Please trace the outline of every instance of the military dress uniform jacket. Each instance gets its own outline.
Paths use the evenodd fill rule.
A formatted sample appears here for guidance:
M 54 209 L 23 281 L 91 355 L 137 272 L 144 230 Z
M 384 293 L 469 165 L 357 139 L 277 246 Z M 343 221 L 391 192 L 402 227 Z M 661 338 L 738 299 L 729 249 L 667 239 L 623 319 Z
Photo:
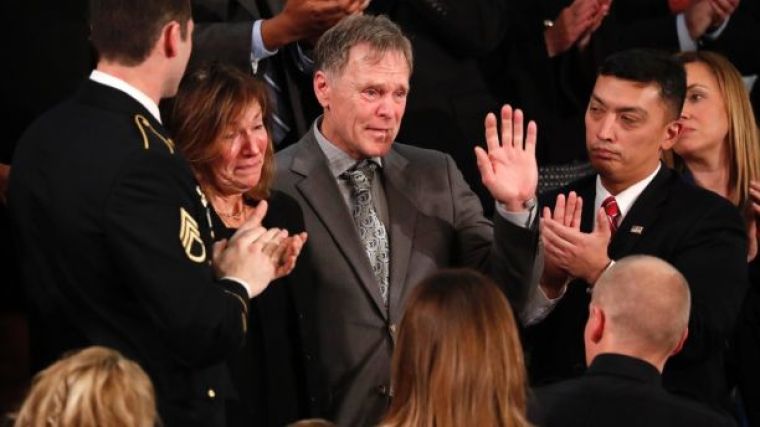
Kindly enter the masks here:
M 148 373 L 156 389 L 160 415 L 167 426 L 211 426 L 224 424 L 224 398 L 230 382 L 223 361 L 241 346 L 247 326 L 248 295 L 242 285 L 232 281 L 214 279 L 211 265 L 210 232 L 204 200 L 185 160 L 176 152 L 164 129 L 139 102 L 120 91 L 88 80 L 73 98 L 42 116 L 26 132 L 17 146 L 10 186 L 10 208 L 24 283 L 29 299 L 33 346 L 32 351 L 38 368 L 58 358 L 65 351 L 91 345 L 112 347 L 140 364 Z

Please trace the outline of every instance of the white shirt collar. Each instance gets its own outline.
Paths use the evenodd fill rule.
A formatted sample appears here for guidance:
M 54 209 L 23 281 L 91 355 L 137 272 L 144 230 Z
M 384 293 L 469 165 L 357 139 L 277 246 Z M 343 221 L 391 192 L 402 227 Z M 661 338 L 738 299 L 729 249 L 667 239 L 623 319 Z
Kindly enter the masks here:
M 162 123 L 159 109 L 157 104 L 148 96 L 143 92 L 123 80 L 109 74 L 103 72 L 96 69 L 90 75 L 90 79 L 96 82 L 113 88 L 123 92 L 133 98 L 146 108 L 154 117 L 159 123 Z
M 648 176 L 642 180 L 630 186 L 616 195 L 615 198 L 621 215 L 620 221 L 621 223 L 632 206 L 644 190 L 654 178 L 663 165 L 659 162 L 657 168 Z M 602 185 L 600 176 L 597 173 L 596 182 L 596 193 L 594 205 L 594 223 L 596 223 L 596 214 L 601 207 L 603 201 L 612 194 Z

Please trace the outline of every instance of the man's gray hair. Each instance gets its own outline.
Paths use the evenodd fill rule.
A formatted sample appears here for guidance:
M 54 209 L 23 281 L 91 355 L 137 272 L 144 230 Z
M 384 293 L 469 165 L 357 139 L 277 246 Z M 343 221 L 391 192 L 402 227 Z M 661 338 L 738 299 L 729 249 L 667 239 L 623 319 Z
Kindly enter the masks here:
M 344 19 L 323 34 L 318 41 L 314 49 L 315 71 L 323 71 L 329 73 L 340 73 L 347 64 L 351 48 L 358 45 L 365 44 L 369 46 L 373 54 L 377 55 L 378 60 L 387 52 L 398 52 L 402 53 L 409 67 L 410 74 L 413 66 L 413 58 L 411 44 L 407 37 L 405 37 L 398 25 L 394 23 L 384 16 L 352 15 Z

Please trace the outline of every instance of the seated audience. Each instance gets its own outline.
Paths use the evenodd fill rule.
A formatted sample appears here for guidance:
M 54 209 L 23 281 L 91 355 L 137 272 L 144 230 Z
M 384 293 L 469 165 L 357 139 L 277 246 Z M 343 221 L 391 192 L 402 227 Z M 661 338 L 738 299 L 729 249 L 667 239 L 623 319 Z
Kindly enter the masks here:
M 103 347 L 96 346 L 86 348 L 64 357 L 36 375 L 32 387 L 15 418 L 14 427 L 41 427 L 45 426 L 66 427 L 99 427 L 103 426 L 126 427 L 152 427 L 159 425 L 153 386 L 149 378 L 138 364 L 125 358 L 117 351 Z
M 529 425 L 525 416 L 527 380 L 523 362 L 523 355 L 515 319 L 507 299 L 491 280 L 471 269 L 441 270 L 423 280 L 412 292 L 397 335 L 393 361 L 392 382 L 393 396 L 390 408 L 381 427 L 445 427 L 468 426 L 519 427 Z
M 274 167 L 272 142 L 268 126 L 269 104 L 264 85 L 253 77 L 229 65 L 213 64 L 197 70 L 185 77 L 175 101 L 173 113 L 174 134 L 178 149 L 186 156 L 211 208 L 210 217 L 215 240 L 228 239 L 253 213 L 259 201 L 268 200 L 269 208 L 263 226 L 286 229 L 294 233 L 294 242 L 300 249 L 306 238 L 301 210 L 295 201 L 284 193 L 270 190 Z M 305 263 L 299 263 L 290 276 L 273 282 L 268 289 L 250 302 L 246 343 L 243 349 L 230 360 L 231 377 L 240 398 L 228 403 L 227 425 L 245 425 L 280 426 L 306 417 L 319 415 L 318 366 L 312 358 L 315 354 L 313 329 L 311 276 Z
M 658 258 L 642 255 L 635 255 L 621 259 L 601 276 L 594 286 L 584 333 L 585 353 L 588 369 L 583 376 L 534 390 L 535 401 L 531 405 L 531 420 L 545 427 L 602 426 L 728 426 L 733 424 L 730 418 L 722 416 L 695 402 L 668 393 L 662 386 L 660 375 L 668 359 L 680 351 L 687 337 L 690 308 L 690 291 L 685 279 L 676 269 Z
M 541 288 L 548 299 L 526 310 L 527 322 L 535 324 L 525 332 L 530 353 L 529 370 L 535 385 L 579 375 L 584 369 L 583 327 L 588 314 L 589 292 L 600 275 L 615 260 L 631 254 L 655 255 L 669 262 L 686 277 L 693 297 L 688 338 L 681 353 L 670 359 L 663 371 L 663 383 L 667 389 L 719 407 L 729 407 L 729 385 L 725 372 L 726 352 L 724 344 L 732 334 L 737 314 L 747 288 L 746 235 L 739 213 L 729 202 L 713 193 L 685 183 L 678 174 L 660 162 L 661 151 L 673 147 L 681 128 L 680 117 L 686 92 L 685 68 L 673 57 L 649 51 L 633 50 L 611 55 L 601 67 L 586 113 L 586 144 L 596 175 L 575 182 L 542 200 L 543 206 L 557 199 L 554 211 L 545 208 L 541 227 L 545 259 Z
M 673 161 L 676 167 L 682 169 L 685 177 L 701 187 L 708 189 L 725 198 L 739 208 L 744 215 L 747 234 L 751 289 L 746 297 L 737 325 L 737 336 L 734 343 L 735 373 L 745 403 L 757 401 L 760 390 L 756 380 L 758 373 L 756 360 L 760 352 L 760 320 L 757 315 L 759 309 L 757 295 L 760 284 L 760 261 L 756 260 L 758 246 L 757 229 L 758 202 L 760 198 L 760 139 L 748 95 L 737 69 L 725 58 L 715 53 L 701 51 L 681 53 L 678 58 L 685 64 L 687 75 L 687 94 L 681 118 L 682 130 L 674 147 Z M 760 409 L 757 405 L 745 404 L 746 412 L 756 422 L 760 422 Z

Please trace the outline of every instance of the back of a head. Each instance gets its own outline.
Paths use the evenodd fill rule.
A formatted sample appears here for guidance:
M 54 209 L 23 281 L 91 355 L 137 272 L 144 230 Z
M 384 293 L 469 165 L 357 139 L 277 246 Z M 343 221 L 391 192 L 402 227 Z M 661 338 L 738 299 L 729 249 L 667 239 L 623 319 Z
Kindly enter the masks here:
M 669 54 L 655 50 L 641 49 L 633 49 L 616 53 L 607 57 L 599 69 L 599 75 L 613 77 L 645 85 L 652 84 L 658 87 L 661 99 L 671 114 L 670 120 L 676 120 L 680 116 L 686 93 L 686 76 L 683 66 Z
M 679 344 L 688 325 L 690 309 L 690 294 L 687 282 L 680 272 L 666 262 L 652 256 L 637 255 L 624 258 L 618 261 L 602 275 L 594 287 L 591 304 L 601 309 L 606 317 L 606 331 L 616 352 L 633 356 L 656 355 L 667 357 Z
M 394 395 L 389 412 L 383 424 L 388 426 L 447 427 L 466 425 L 517 426 L 527 425 L 525 418 L 525 387 L 526 377 L 516 324 L 509 304 L 499 289 L 485 276 L 470 270 L 444 270 L 429 277 L 417 286 L 410 297 L 399 331 L 393 361 L 392 387 Z
M 154 427 L 158 420 L 153 387 L 145 372 L 135 363 L 125 358 L 115 351 L 104 347 L 90 347 L 65 357 L 39 373 L 35 378 L 31 389 L 16 417 L 14 427 L 93 427 L 104 426 L 127 427 Z
M 148 57 L 156 42 L 160 37 L 163 26 L 172 21 L 176 21 L 180 24 L 183 31 L 183 37 L 187 37 L 187 24 L 191 16 L 190 0 L 90 0 L 90 13 L 91 41 L 101 58 L 128 66 L 133 66 L 141 63 Z
M 342 20 L 323 34 L 318 41 L 314 50 L 314 70 L 330 73 L 340 73 L 348 61 L 351 47 L 367 44 L 379 59 L 387 52 L 400 52 L 404 57 L 411 73 L 413 66 L 413 58 L 411 44 L 402 32 L 399 26 L 384 16 L 360 15 L 352 15 Z

